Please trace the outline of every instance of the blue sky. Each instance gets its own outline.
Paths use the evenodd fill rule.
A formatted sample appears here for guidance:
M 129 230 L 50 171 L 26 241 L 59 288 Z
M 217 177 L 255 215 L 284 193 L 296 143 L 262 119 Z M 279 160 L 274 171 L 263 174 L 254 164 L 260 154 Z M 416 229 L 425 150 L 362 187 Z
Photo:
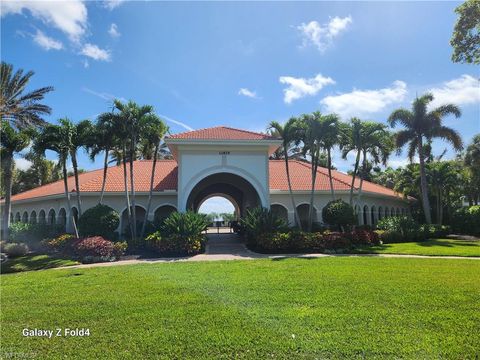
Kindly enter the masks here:
M 457 103 L 464 113 L 460 119 L 447 119 L 446 123 L 460 131 L 466 143 L 480 130 L 480 98 L 478 66 L 452 63 L 449 41 L 455 20 L 454 10 L 458 2 L 216 2 L 130 2 L 117 0 L 105 2 L 81 1 L 57 2 L 2 2 L 1 40 L 2 60 L 12 63 L 15 67 L 36 71 L 31 87 L 51 85 L 56 89 L 44 100 L 54 111 L 47 120 L 53 122 L 64 115 L 75 121 L 94 117 L 108 109 L 113 97 L 154 105 L 157 113 L 167 118 L 172 132 L 222 125 L 262 131 L 271 120 L 286 121 L 290 116 L 313 111 L 338 112 L 345 121 L 352 116 L 384 122 L 393 109 L 408 105 L 418 92 L 433 91 L 438 103 L 449 101 Z M 101 159 L 92 164 L 83 153 L 79 163 L 85 169 L 100 168 Z M 335 164 L 341 171 L 349 170 L 352 160 L 343 161 L 336 155 Z M 395 166 L 407 163 L 404 156 L 393 156 L 390 163 Z M 447 146 L 439 140 L 433 148 L 439 154 Z M 19 160 L 19 166 L 26 166 L 25 161 Z

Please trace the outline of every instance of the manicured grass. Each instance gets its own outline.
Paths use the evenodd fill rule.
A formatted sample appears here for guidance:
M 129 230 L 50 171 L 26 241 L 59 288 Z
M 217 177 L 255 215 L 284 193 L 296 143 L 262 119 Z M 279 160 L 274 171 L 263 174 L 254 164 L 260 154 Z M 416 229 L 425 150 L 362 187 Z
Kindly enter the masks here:
M 51 256 L 46 254 L 32 254 L 16 258 L 9 259 L 4 263 L 1 264 L 1 273 L 4 274 L 8 273 L 17 272 L 46 269 L 57 267 L 75 265 L 79 263 L 73 260 L 60 258 Z
M 480 352 L 480 261 L 472 260 L 332 257 L 334 258 L 199 262 L 182 262 L 83 269 L 53 270 L 5 275 L 1 277 L 2 311 L 2 330 L 1 353 L 32 353 L 35 358 L 127 359 L 218 358 L 280 359 L 407 358 L 412 359 L 475 358 Z M 77 328 L 90 328 L 90 337 L 23 338 L 23 328 L 60 329 Z
M 424 255 L 437 256 L 467 256 L 480 257 L 480 241 L 468 241 L 445 239 L 434 239 L 426 241 L 420 242 L 399 243 L 357 248 L 354 252 L 357 253 L 394 254 Z

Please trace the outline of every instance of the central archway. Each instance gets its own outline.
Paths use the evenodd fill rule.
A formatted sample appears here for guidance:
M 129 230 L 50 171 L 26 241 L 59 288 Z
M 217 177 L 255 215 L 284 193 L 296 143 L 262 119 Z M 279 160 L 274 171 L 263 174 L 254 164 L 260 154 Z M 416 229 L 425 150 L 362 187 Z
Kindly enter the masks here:
M 187 199 L 187 210 L 198 211 L 203 202 L 214 196 L 218 196 L 226 198 L 234 205 L 236 214 L 240 217 L 244 215 L 247 210 L 261 205 L 260 196 L 252 184 L 241 176 L 232 173 L 220 172 L 205 177 L 194 186 Z

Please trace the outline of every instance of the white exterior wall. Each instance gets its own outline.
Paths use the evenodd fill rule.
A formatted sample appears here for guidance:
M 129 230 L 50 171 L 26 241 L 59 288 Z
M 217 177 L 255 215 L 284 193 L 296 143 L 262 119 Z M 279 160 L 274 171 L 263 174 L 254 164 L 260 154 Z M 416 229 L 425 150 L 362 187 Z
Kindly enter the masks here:
M 71 220 L 66 204 L 64 194 L 47 198 L 34 199 L 14 202 L 12 205 L 12 214 L 15 219 L 17 212 L 22 217 L 27 210 L 29 222 L 32 211 L 36 212 L 38 222 L 40 212 L 44 209 L 46 218 L 48 218 L 49 210 L 54 209 L 57 219 L 57 224 L 59 221 L 59 213 L 62 208 L 66 209 L 67 217 L 67 231 L 72 231 Z M 408 213 L 408 202 L 401 199 L 396 199 L 375 194 L 363 193 L 360 206 L 360 211 L 358 214 L 359 224 L 363 224 L 363 209 L 365 205 L 368 207 L 367 225 L 372 225 L 371 220 L 371 208 L 375 207 L 375 224 L 378 220 L 378 211 L 380 206 L 385 217 L 385 208 L 388 207 L 390 217 L 392 208 L 398 211 Z M 180 197 L 177 198 L 177 192 L 154 192 L 151 208 L 147 218 L 153 221 L 155 211 L 161 206 L 169 205 L 179 209 L 177 205 L 180 201 Z M 294 211 L 288 191 L 283 191 L 273 190 L 268 197 L 268 206 L 276 204 L 281 205 L 287 209 L 289 223 L 294 224 Z M 121 215 L 126 208 L 125 198 L 123 193 L 106 193 L 104 197 L 104 204 L 112 207 Z M 317 217 L 314 221 L 322 223 L 322 209 L 331 199 L 330 191 L 323 191 L 315 193 L 314 206 L 317 211 Z M 83 193 L 82 198 L 82 209 L 83 211 L 98 204 L 100 194 L 96 193 Z M 294 196 L 296 205 L 309 204 L 310 200 L 310 195 L 308 191 L 296 192 Z M 148 198 L 148 193 L 136 193 L 136 205 L 141 207 L 146 210 Z M 348 192 L 337 192 L 336 197 L 348 202 L 349 196 Z M 72 195 L 71 200 L 72 206 L 76 208 L 76 196 Z M 199 167 L 195 167 L 195 171 L 201 171 Z M 194 177 L 194 171 L 190 171 L 191 176 Z M 123 228 L 121 223 L 119 228 Z M 190 160 L 195 159 L 192 156 Z
M 270 201 L 268 182 L 269 177 L 268 154 L 268 148 L 251 146 L 251 147 L 230 146 L 226 145 L 221 147 L 215 146 L 210 147 L 203 145 L 200 149 L 192 145 L 188 146 L 178 146 L 178 151 L 177 160 L 179 164 L 178 177 L 178 187 L 179 191 L 178 206 L 179 211 L 186 211 L 188 197 L 196 184 L 206 177 L 213 174 L 225 172 L 237 175 L 248 181 L 255 189 L 259 196 L 262 206 L 269 207 Z

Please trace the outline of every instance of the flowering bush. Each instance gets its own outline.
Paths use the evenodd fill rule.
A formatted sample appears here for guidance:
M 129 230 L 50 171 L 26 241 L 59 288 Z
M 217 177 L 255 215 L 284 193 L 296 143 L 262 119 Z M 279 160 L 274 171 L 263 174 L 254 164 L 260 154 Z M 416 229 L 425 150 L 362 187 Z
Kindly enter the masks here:
M 75 254 L 84 262 L 112 261 L 118 259 L 125 252 L 127 245 L 126 243 L 114 243 L 110 241 L 106 240 L 100 236 L 96 236 L 92 237 L 89 237 L 82 239 L 75 243 L 74 248 Z
M 73 244 L 77 239 L 71 234 L 63 234 L 51 239 L 46 239 L 42 241 L 42 245 L 49 251 L 58 252 L 64 252 L 66 253 L 71 252 Z

